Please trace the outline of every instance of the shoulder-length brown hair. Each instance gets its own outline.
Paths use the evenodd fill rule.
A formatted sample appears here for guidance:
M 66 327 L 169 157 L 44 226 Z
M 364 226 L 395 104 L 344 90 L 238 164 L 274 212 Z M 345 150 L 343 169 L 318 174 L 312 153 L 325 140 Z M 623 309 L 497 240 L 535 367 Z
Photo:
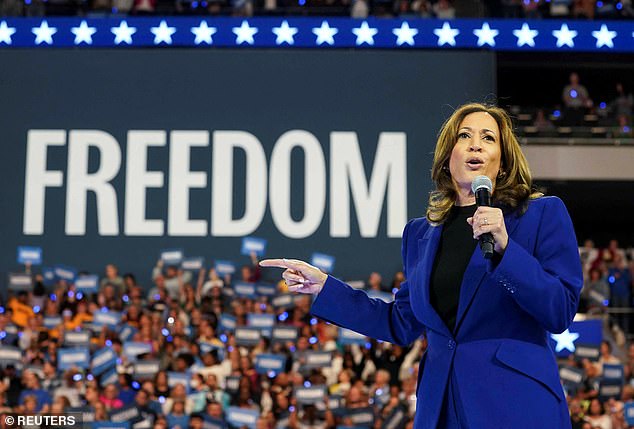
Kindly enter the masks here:
M 525 211 L 528 199 L 542 195 L 532 191 L 532 179 L 527 161 L 513 132 L 512 120 L 504 109 L 494 106 L 477 103 L 471 103 L 460 106 L 445 122 L 439 131 L 431 173 L 432 179 L 436 186 L 435 190 L 430 193 L 429 202 L 426 217 L 431 224 L 439 224 L 445 221 L 450 210 L 456 202 L 457 193 L 449 169 L 449 161 L 453 148 L 457 141 L 459 127 L 465 117 L 471 113 L 478 112 L 485 112 L 491 115 L 496 121 L 500 131 L 501 160 L 500 165 L 500 170 L 494 184 L 494 190 L 491 203 L 507 212 L 520 208 L 521 212 Z

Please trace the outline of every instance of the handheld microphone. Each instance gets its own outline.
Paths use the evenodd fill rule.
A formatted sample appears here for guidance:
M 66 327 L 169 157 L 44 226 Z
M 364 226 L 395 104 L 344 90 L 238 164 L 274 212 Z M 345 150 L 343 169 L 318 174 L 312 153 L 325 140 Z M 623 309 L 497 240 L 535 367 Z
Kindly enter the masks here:
M 489 177 L 483 175 L 475 178 L 472 184 L 472 192 L 474 193 L 477 207 L 484 206 L 491 207 L 491 195 L 493 188 L 492 182 Z M 479 236 L 479 243 L 485 259 L 490 259 L 493 255 L 495 241 L 491 233 L 485 233 Z

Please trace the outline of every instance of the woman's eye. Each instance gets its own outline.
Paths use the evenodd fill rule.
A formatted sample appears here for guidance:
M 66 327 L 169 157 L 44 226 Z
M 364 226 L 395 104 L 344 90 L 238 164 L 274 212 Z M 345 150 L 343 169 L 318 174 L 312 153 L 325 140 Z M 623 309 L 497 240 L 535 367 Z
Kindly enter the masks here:
M 493 136 L 489 135 L 485 135 L 484 138 L 487 140 L 491 141 L 495 141 L 495 138 Z
M 458 137 L 461 138 L 469 138 L 469 134 L 465 132 L 461 133 L 460 133 Z

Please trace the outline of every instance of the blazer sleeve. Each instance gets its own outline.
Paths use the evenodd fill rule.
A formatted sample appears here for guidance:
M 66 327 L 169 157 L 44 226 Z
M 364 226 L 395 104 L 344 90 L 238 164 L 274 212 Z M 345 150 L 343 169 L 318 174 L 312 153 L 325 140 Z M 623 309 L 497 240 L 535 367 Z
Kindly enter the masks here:
M 416 339 L 423 333 L 424 327 L 416 318 L 411 307 L 408 281 L 403 282 L 392 303 L 387 303 L 379 299 L 369 297 L 365 291 L 354 289 L 335 277 L 329 276 L 323 287 L 311 306 L 311 313 L 329 322 L 373 338 L 401 345 L 408 345 Z M 403 234 L 402 247 L 402 253 L 405 268 L 407 265 L 407 237 L 411 220 L 406 226 Z M 406 267 L 404 273 L 407 279 Z
M 583 277 L 576 239 L 572 223 L 564 204 L 558 197 L 546 198 L 537 230 L 535 250 L 533 255 L 511 238 L 500 262 L 492 271 L 493 278 L 510 293 L 520 307 L 535 318 L 547 331 L 554 333 L 560 333 L 566 330 L 576 314 L 580 292 L 583 285 Z

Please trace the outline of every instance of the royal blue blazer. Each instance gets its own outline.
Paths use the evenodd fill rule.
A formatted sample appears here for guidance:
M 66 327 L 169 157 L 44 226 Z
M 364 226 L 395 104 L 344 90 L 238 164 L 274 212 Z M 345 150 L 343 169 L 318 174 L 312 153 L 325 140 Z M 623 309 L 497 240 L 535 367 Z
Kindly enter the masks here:
M 364 291 L 356 290 L 330 275 L 313 303 L 311 312 L 322 319 L 374 338 L 400 345 L 408 345 L 424 334 L 429 343 L 420 364 L 415 421 L 415 429 L 436 429 L 446 392 L 460 399 L 466 427 L 470 429 L 505 429 L 570 428 L 570 420 L 554 354 L 549 343 L 549 333 L 561 333 L 568 328 L 576 313 L 583 277 L 573 225 L 562 201 L 554 196 L 530 200 L 525 214 L 512 213 L 505 215 L 505 224 L 509 237 L 507 248 L 497 266 L 483 258 L 480 248 L 476 248 L 466 269 L 461 287 L 455 330 L 451 333 L 430 303 L 429 280 L 443 225 L 431 226 L 425 218 L 413 219 L 405 226 L 402 243 L 405 280 L 392 303 L 370 298 Z

